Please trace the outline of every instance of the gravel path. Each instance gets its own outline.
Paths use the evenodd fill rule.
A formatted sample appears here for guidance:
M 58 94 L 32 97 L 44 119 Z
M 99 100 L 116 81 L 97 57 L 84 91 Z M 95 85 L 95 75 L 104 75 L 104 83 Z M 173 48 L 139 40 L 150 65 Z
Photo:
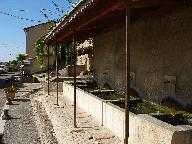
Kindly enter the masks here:
M 60 105 L 59 106 L 55 105 L 56 99 L 56 93 L 52 93 L 48 96 L 44 95 L 42 91 L 38 91 L 33 97 L 32 103 L 34 104 L 33 108 L 38 107 L 42 107 L 42 109 L 46 111 L 47 119 L 51 121 L 52 122 L 51 126 L 51 130 L 53 134 L 57 139 L 60 144 L 120 144 L 124 143 L 109 130 L 98 124 L 98 122 L 96 121 L 88 114 L 80 108 L 78 106 L 77 111 L 77 115 L 78 119 L 77 120 L 78 128 L 74 128 L 73 123 L 73 106 L 72 102 L 68 99 L 64 97 L 63 98 L 60 92 L 59 95 L 59 101 Z
M 41 105 L 43 104 L 37 101 L 34 101 L 33 108 L 35 116 L 37 126 L 39 134 L 41 138 L 41 143 L 44 144 L 58 144 L 58 142 L 55 136 L 54 137 L 54 132 L 52 124 L 43 106 Z
M 35 121 L 30 99 L 26 98 L 23 96 L 27 94 L 34 88 L 30 86 L 32 85 L 26 85 L 22 87 L 24 88 L 19 89 L 19 91 L 17 94 L 17 96 L 13 102 L 15 104 L 9 106 L 9 113 L 11 117 L 11 120 L 6 121 L 4 133 L 3 138 L 3 143 L 8 144 L 41 144 L 40 139 Z

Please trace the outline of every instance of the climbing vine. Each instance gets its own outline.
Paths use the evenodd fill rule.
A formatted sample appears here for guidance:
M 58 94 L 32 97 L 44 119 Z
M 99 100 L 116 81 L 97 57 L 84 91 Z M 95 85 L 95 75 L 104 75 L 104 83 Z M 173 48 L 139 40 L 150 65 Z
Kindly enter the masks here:
M 45 44 L 45 38 L 48 33 L 53 30 L 56 25 L 56 22 L 53 22 L 53 23 L 44 35 L 39 38 L 36 42 L 34 46 L 35 47 L 36 57 L 38 62 L 42 67 L 44 63 L 44 59 L 46 55 L 44 50 Z
M 37 41 L 34 46 L 35 46 L 36 56 L 37 60 L 41 66 L 42 64 L 43 66 L 43 61 L 45 56 L 44 49 L 45 44 L 44 39 L 45 39 L 45 35 L 41 37 L 37 40 Z

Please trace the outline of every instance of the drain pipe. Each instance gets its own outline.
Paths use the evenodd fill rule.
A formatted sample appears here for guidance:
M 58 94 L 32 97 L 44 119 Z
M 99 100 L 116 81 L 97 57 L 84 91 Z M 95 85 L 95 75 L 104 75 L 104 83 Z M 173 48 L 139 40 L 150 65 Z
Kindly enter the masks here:
M 125 34 L 125 40 L 126 56 L 126 87 L 125 104 L 125 136 L 124 143 L 127 144 L 128 144 L 129 132 L 129 109 L 130 93 L 130 13 L 129 0 L 125 0 L 126 16 L 125 20 L 126 24 L 125 29 L 126 27 Z

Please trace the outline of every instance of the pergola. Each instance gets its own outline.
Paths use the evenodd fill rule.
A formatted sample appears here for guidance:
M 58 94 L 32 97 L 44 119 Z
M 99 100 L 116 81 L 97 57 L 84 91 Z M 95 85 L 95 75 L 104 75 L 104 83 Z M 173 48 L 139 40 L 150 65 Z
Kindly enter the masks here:
M 125 37 L 126 59 L 125 65 L 126 67 L 126 77 L 125 75 L 126 83 L 125 112 L 125 143 L 128 144 L 129 130 L 129 107 L 128 103 L 130 98 L 129 95 L 130 83 L 129 79 L 130 71 L 130 24 L 133 23 L 139 19 L 145 19 L 152 16 L 156 16 L 182 7 L 188 6 L 192 6 L 192 0 L 83 0 L 78 3 L 76 7 L 72 10 L 70 12 L 57 26 L 46 38 L 45 41 L 47 46 L 60 44 L 68 42 L 73 42 L 73 45 L 75 40 L 85 39 L 91 37 L 99 33 L 112 30 L 113 29 L 124 26 L 125 28 Z M 76 128 L 76 66 L 75 61 L 76 63 L 76 56 L 74 59 L 74 125 Z M 56 67 L 57 79 L 58 79 L 57 56 L 56 59 Z M 49 74 L 48 75 L 48 89 L 49 87 Z M 57 92 L 57 105 L 58 103 L 58 90 Z M 56 56 L 57 54 L 57 46 L 56 48 Z M 49 57 L 48 58 L 48 65 L 49 63 Z M 47 54 L 49 55 L 49 49 Z M 47 72 L 49 73 L 49 67 Z M 58 83 L 57 86 L 58 89 Z M 48 91 L 49 94 L 49 88 Z

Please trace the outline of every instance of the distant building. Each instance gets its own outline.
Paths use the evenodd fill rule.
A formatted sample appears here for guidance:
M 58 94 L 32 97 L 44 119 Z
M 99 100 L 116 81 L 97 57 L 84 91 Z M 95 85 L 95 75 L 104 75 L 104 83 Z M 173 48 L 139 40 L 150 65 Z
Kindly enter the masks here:
M 29 27 L 25 28 L 24 27 L 24 31 L 26 35 L 26 54 L 28 54 L 28 58 L 31 62 L 30 69 L 30 73 L 33 74 L 40 71 L 41 70 L 41 66 L 38 63 L 36 59 L 36 54 L 35 50 L 34 45 L 39 38 L 45 34 L 46 34 L 47 31 L 53 23 L 53 21 L 45 23 L 44 23 Z

